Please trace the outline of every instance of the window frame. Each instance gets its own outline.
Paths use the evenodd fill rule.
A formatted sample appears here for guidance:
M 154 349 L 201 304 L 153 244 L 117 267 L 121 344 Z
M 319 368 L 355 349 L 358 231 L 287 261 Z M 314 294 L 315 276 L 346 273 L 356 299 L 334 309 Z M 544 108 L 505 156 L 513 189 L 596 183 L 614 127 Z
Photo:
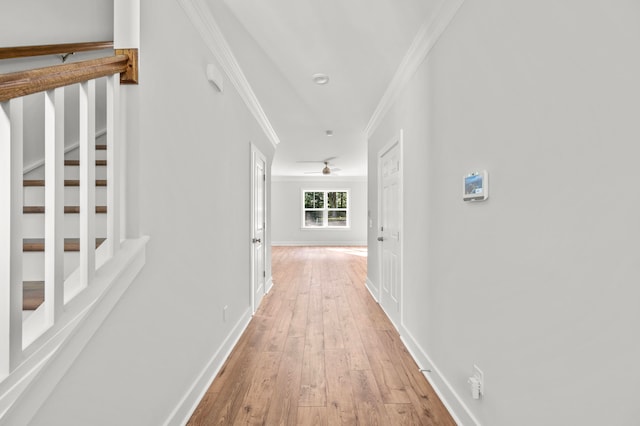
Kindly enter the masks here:
M 328 229 L 335 230 L 339 230 L 350 229 L 351 223 L 351 198 L 350 189 L 340 188 L 335 189 L 315 188 L 301 188 L 301 229 L 306 230 L 324 230 Z M 319 192 L 323 193 L 324 201 L 324 206 L 321 208 L 305 208 L 305 194 L 310 192 L 318 193 Z M 328 193 L 332 192 L 342 192 L 346 193 L 346 208 L 328 208 Z M 346 211 L 346 226 L 329 226 L 329 211 Z M 307 211 L 319 211 L 323 212 L 323 226 L 307 226 L 305 218 Z

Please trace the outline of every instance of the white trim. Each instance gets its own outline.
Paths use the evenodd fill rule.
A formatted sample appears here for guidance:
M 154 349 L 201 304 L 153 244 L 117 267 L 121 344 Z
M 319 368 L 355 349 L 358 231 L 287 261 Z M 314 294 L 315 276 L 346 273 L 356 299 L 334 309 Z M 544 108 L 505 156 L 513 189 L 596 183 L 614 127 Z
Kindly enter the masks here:
M 367 182 L 368 179 L 367 176 L 272 176 L 271 181 L 274 182 L 331 182 L 331 184 L 335 184 L 341 182 Z
M 250 322 L 252 317 L 250 308 L 248 308 L 227 336 L 211 359 L 200 373 L 163 424 L 165 426 L 182 425 L 186 424 L 194 412 L 215 378 L 246 329 Z
M 274 241 L 271 246 L 281 246 L 300 247 L 307 246 L 330 247 L 336 246 L 339 247 L 352 247 L 350 246 L 367 247 L 367 241 Z
M 378 291 L 377 287 L 375 286 L 368 276 L 367 277 L 365 282 L 365 286 L 374 300 L 378 303 L 379 303 L 379 301 L 376 295 Z
M 213 54 L 251 112 L 272 144 L 274 148 L 280 143 L 279 138 L 272 126 L 262 107 L 245 76 L 231 49 L 210 10 L 202 0 L 177 0 L 209 49 Z
M 64 312 L 58 322 L 44 333 L 37 341 L 25 349 L 25 359 L 0 385 L 0 424 L 28 424 L 32 418 L 47 399 L 89 341 L 99 328 L 145 264 L 147 236 L 134 240 L 128 240 L 123 243 L 120 251 L 100 268 L 92 285 L 66 304 Z M 37 320 L 38 310 L 27 319 Z
M 445 0 L 433 19 L 425 22 L 420 28 L 385 92 L 378 104 L 364 131 L 368 138 L 372 135 L 388 111 L 397 99 L 405 85 L 408 83 L 452 20 L 456 13 L 465 0 Z
M 470 425 L 481 426 L 481 424 L 476 418 L 460 396 L 454 389 L 432 360 L 409 331 L 403 325 L 401 333 L 401 339 L 412 357 L 421 370 L 426 368 L 431 372 L 422 372 L 438 396 L 457 424 L 461 426 Z
M 265 285 L 265 290 L 268 294 L 273 287 L 273 277 L 269 277 L 269 278 Z
M 40 167 L 44 166 L 46 160 L 43 159 L 36 161 L 31 164 L 23 168 L 23 174 L 26 174 Z M 75 143 L 67 147 L 65 147 L 64 152 L 66 154 L 74 150 L 79 148 L 79 142 L 75 142 Z M 96 140 L 103 136 L 108 132 L 104 129 L 96 133 L 95 139 Z

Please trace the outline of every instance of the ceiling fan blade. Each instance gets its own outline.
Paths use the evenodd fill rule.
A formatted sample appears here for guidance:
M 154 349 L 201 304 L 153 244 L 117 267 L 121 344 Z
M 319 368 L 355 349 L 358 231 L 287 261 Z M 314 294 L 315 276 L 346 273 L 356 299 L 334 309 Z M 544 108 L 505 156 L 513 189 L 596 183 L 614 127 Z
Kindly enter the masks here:
M 323 160 L 322 162 L 329 162 L 339 157 L 336 156 L 332 156 L 334 157 L 330 157 Z

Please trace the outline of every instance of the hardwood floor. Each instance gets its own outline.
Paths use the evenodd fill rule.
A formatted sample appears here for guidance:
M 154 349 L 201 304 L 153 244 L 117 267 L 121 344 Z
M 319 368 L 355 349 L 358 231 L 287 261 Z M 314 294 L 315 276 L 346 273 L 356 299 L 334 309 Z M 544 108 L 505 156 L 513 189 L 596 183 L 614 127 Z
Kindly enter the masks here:
M 241 424 L 272 425 L 456 425 L 404 347 L 397 332 L 364 286 L 366 275 L 366 248 L 296 247 L 273 247 L 272 255 L 274 287 L 263 300 L 261 306 L 189 421 L 188 425 L 237 425 Z

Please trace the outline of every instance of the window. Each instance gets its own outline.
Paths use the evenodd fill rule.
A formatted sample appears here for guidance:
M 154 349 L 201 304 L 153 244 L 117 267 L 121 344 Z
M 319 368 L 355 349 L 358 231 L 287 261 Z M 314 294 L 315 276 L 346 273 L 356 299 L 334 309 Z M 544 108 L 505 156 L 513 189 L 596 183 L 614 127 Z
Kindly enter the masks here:
M 349 204 L 348 200 L 349 196 L 347 190 L 333 190 L 329 191 L 325 190 L 303 190 L 303 228 L 349 228 Z

